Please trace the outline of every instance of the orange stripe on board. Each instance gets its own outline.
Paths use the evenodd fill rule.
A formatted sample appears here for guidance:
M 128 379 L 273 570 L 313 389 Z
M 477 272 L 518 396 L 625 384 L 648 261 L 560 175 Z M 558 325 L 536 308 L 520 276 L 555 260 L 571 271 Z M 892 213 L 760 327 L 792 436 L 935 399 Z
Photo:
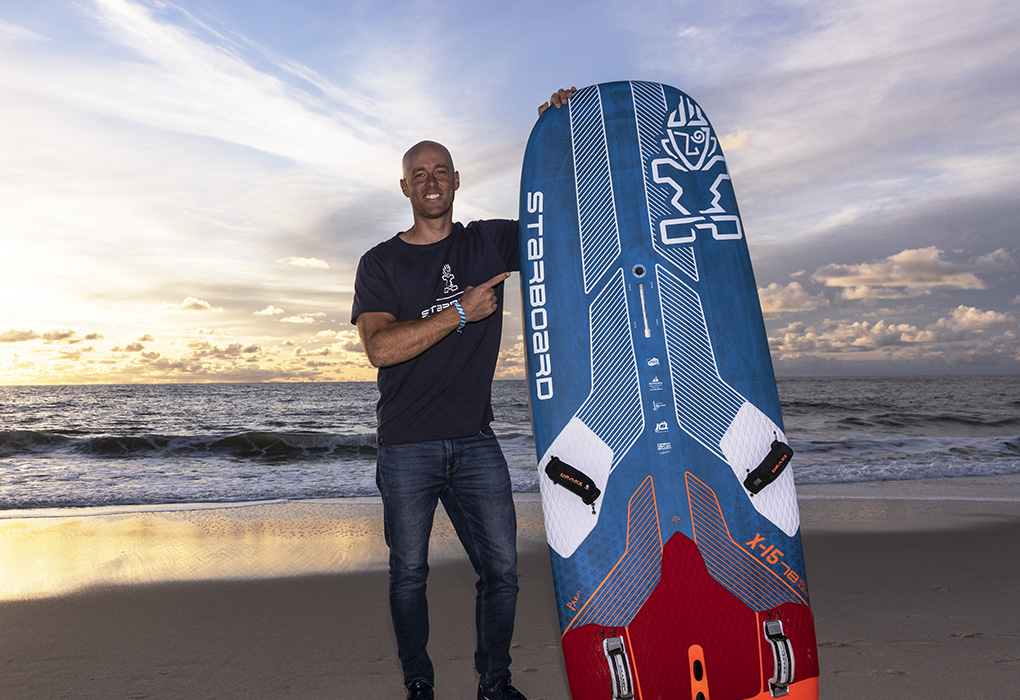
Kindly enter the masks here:
M 688 648 L 688 656 L 691 685 L 691 694 L 692 700 L 710 700 L 709 687 L 703 648 L 699 645 L 695 644 Z M 695 671 L 695 663 L 700 663 L 701 667 L 701 677 L 699 680 Z

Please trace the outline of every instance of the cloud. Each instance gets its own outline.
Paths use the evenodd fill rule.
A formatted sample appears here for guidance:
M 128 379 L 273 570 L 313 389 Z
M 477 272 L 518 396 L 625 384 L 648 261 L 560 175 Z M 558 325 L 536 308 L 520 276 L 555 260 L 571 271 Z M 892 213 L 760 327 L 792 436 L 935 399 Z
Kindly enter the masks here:
M 1012 253 L 1003 248 L 1000 248 L 990 253 L 979 257 L 975 261 L 975 266 L 982 270 L 991 272 L 1016 270 L 1019 267 L 1017 261 Z
M 897 300 L 914 298 L 931 294 L 931 290 L 925 289 L 911 289 L 887 287 L 860 286 L 845 288 L 840 295 L 843 300 Z
M 859 321 L 836 321 L 827 319 L 814 327 L 801 322 L 795 322 L 780 330 L 773 340 L 781 352 L 814 353 L 836 353 L 859 352 L 908 343 L 911 337 L 916 336 L 918 330 L 914 325 L 889 323 L 883 320 L 875 322 Z
M 301 268 L 327 270 L 331 268 L 326 261 L 316 258 L 297 257 L 287 257 L 277 260 L 277 263 L 293 266 Z
M 334 353 L 329 346 L 322 347 L 311 349 L 307 349 L 299 347 L 294 350 L 291 357 L 323 357 L 330 356 Z
M 336 336 L 338 348 L 345 352 L 357 354 L 363 358 L 367 367 L 368 365 L 367 358 L 364 358 L 364 351 L 359 332 L 353 329 L 338 332 Z
M 95 352 L 95 349 L 91 346 L 83 348 L 68 346 L 64 346 L 58 349 L 58 356 L 61 361 L 68 361 L 75 362 L 79 361 L 88 354 Z
M 908 249 L 877 262 L 848 265 L 832 264 L 819 268 L 811 278 L 827 286 L 844 288 L 843 297 L 849 299 L 882 298 L 887 299 L 920 296 L 930 293 L 934 289 L 984 289 L 985 285 L 973 272 L 960 265 L 943 259 L 943 251 L 935 247 Z
M 821 293 L 813 296 L 808 293 L 799 282 L 794 281 L 784 287 L 778 283 L 773 283 L 764 288 L 758 288 L 763 314 L 772 315 L 790 312 L 812 310 L 829 306 L 829 300 Z
M 241 343 L 234 343 L 224 346 L 220 346 L 207 342 L 203 341 L 190 343 L 188 347 L 191 351 L 193 359 L 201 358 L 206 359 L 210 358 L 221 359 L 236 359 L 244 356 L 261 352 L 262 348 L 258 344 L 253 344 L 245 346 Z
M 742 130 L 735 133 L 723 135 L 719 136 L 719 143 L 725 153 L 729 153 L 735 151 L 747 148 L 749 144 L 749 132 L 746 130 Z
M 966 331 L 982 331 L 1003 328 L 1016 327 L 1018 322 L 1015 317 L 995 311 L 982 311 L 973 307 L 967 307 L 962 305 L 957 307 L 946 322 L 956 329 Z
M 898 323 L 879 320 L 874 322 L 825 319 L 816 325 L 799 321 L 789 324 L 770 335 L 770 343 L 781 360 L 807 356 L 823 357 L 884 354 L 887 358 L 907 361 L 938 357 L 946 361 L 971 361 L 974 357 L 994 358 L 1000 361 L 1017 353 L 1016 336 L 1017 319 L 1011 315 L 960 305 L 949 314 L 922 328 L 912 323 Z
M 174 304 L 164 303 L 160 308 L 165 311 L 211 312 L 222 312 L 223 308 L 215 308 L 209 302 L 192 297 L 187 297 L 179 304 Z
M 41 334 L 42 339 L 47 342 L 73 341 L 77 335 L 77 332 L 68 329 L 56 330 Z
M 260 316 L 273 316 L 280 315 L 286 312 L 284 310 L 273 305 L 270 305 L 265 308 L 261 310 L 254 312 L 253 315 Z
M 39 334 L 32 330 L 17 330 L 11 329 L 0 334 L 0 343 L 4 343 L 25 342 L 42 338 Z
M 40 339 L 48 343 L 52 343 L 64 341 L 70 343 L 80 343 L 83 339 L 78 337 L 78 332 L 68 329 L 55 330 L 42 333 L 38 333 L 33 330 L 22 330 L 10 329 L 0 334 L 0 343 L 7 343 L 26 342 Z M 83 340 L 92 340 L 100 337 L 95 334 L 91 334 Z
M 305 325 L 314 323 L 320 318 L 324 317 L 327 314 L 319 312 L 320 313 L 304 313 L 280 319 L 280 322 L 285 323 Z
M 113 42 L 134 52 L 136 59 L 122 62 L 132 77 L 129 91 L 109 80 L 72 90 L 65 98 L 101 112 L 118 112 L 140 123 L 218 139 L 334 170 L 341 162 L 362 161 L 368 164 L 374 161 L 370 140 L 358 140 L 349 114 L 372 109 L 365 98 L 320 79 L 312 91 L 307 89 L 315 71 L 300 70 L 297 63 L 280 58 L 254 42 L 213 28 L 178 6 L 160 3 L 147 6 L 125 0 L 97 0 L 95 16 Z M 375 132 L 369 122 L 358 124 L 359 131 Z
M 976 308 L 960 305 L 947 317 L 941 318 L 916 336 L 916 341 L 939 342 L 946 342 L 966 339 L 980 333 L 999 330 L 1011 330 L 1017 327 L 1018 321 L 1015 317 L 995 311 L 983 311 Z

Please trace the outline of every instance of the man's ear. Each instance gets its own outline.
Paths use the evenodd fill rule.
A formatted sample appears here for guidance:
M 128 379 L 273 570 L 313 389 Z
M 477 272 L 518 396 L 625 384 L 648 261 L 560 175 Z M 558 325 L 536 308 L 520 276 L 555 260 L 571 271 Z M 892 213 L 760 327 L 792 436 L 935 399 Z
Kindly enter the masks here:
M 401 190 L 405 197 L 410 197 L 407 184 L 405 179 L 401 178 L 400 183 L 399 182 Z

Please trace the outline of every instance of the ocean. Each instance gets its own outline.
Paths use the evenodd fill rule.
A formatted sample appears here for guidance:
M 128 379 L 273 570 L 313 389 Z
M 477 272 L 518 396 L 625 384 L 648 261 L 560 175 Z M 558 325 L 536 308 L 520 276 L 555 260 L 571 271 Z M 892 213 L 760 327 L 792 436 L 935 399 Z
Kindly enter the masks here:
M 375 496 L 374 382 L 319 384 L 210 384 L 0 387 L 0 509 L 6 517 L 20 517 L 42 508 L 179 505 Z M 1020 473 L 1020 375 L 874 378 L 790 378 L 778 380 L 785 427 L 795 454 L 791 463 L 797 483 L 829 483 L 991 475 Z M 508 458 L 515 492 L 538 492 L 538 477 L 524 381 L 497 381 L 494 386 L 495 431 Z

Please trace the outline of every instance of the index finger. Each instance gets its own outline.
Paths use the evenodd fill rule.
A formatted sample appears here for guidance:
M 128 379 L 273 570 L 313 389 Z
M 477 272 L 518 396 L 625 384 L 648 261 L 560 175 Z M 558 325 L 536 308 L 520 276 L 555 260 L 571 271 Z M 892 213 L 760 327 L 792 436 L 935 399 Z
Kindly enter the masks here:
M 485 283 L 478 285 L 478 289 L 489 289 L 501 283 L 510 277 L 511 272 L 504 272 L 497 275 Z

